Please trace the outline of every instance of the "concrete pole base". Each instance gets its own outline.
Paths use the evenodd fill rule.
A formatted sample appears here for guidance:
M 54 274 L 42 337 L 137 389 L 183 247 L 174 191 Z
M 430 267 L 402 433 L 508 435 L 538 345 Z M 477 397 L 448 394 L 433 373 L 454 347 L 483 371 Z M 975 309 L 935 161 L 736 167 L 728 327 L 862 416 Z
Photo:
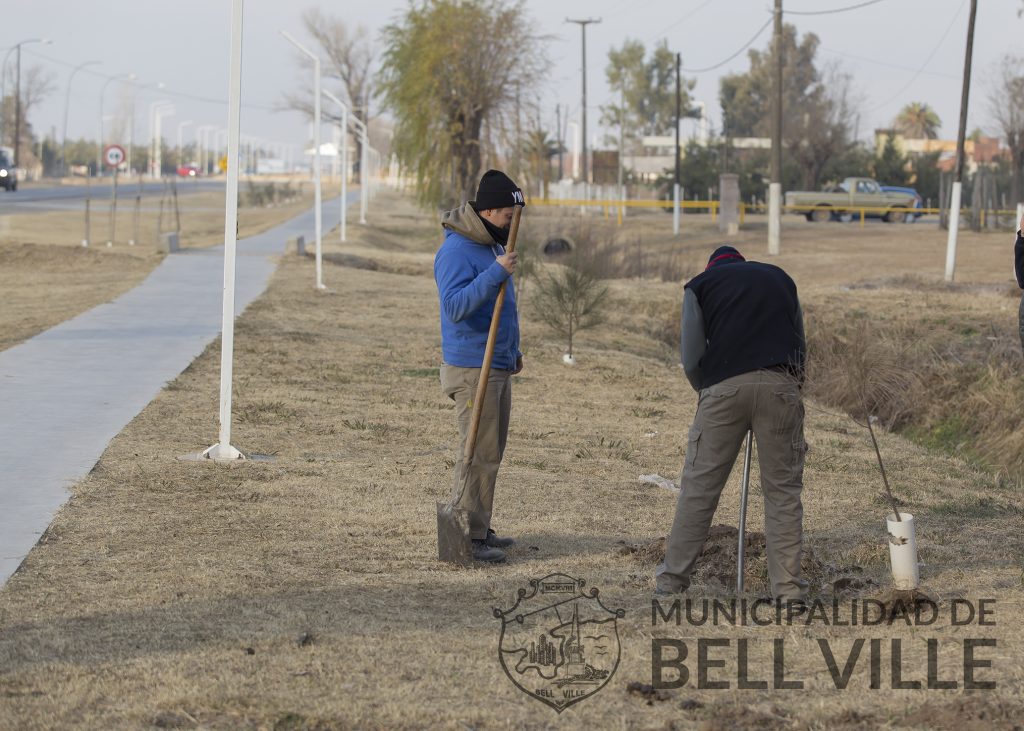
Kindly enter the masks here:
M 201 458 L 210 459 L 219 462 L 227 462 L 247 459 L 245 455 L 237 449 L 230 445 L 223 445 L 216 443 L 200 454 Z

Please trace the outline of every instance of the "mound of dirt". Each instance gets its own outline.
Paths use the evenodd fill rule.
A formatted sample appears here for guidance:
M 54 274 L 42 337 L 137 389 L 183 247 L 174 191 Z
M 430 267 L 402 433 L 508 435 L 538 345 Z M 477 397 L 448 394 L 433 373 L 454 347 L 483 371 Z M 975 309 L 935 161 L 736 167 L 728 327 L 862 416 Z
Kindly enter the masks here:
M 712 526 L 702 549 L 693 578 L 695 583 L 701 583 L 711 589 L 729 590 L 736 586 L 737 573 L 738 529 L 730 525 L 717 524 Z M 802 573 L 814 589 L 838 596 L 858 596 L 875 591 L 879 587 L 874 580 L 864 576 L 860 566 L 836 567 L 817 558 L 812 549 L 805 545 L 802 560 Z M 747 591 L 765 593 L 770 591 L 767 573 L 766 543 L 764 533 L 749 530 L 745 536 L 745 574 L 744 581 Z M 646 541 L 632 542 L 620 541 L 619 555 L 632 555 L 641 565 L 654 566 L 663 560 L 665 552 L 665 537 Z

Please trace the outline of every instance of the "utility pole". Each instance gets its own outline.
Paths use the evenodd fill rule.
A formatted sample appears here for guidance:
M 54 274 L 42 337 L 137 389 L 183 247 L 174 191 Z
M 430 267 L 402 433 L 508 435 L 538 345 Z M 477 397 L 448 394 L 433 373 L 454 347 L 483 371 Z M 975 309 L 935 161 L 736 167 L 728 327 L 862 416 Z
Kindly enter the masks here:
M 676 88 L 675 133 L 675 154 L 673 200 L 673 234 L 678 236 L 680 228 L 680 185 L 681 181 L 680 160 L 681 155 L 680 142 L 681 100 L 681 54 L 676 52 Z
M 21 49 L 21 44 L 18 44 L 16 56 L 17 62 L 16 80 L 15 119 L 14 152 L 14 166 L 16 170 L 19 167 L 20 161 L 20 134 L 21 110 L 20 87 Z
M 581 68 L 582 76 L 582 144 L 581 149 L 582 161 L 582 180 L 586 185 L 589 181 L 589 175 L 587 153 L 587 107 L 586 84 L 586 25 L 594 23 L 601 23 L 601 18 L 574 19 L 566 18 L 566 22 L 579 24 L 581 28 L 582 44 L 582 64 Z
M 973 46 L 973 42 L 977 4 L 977 0 L 971 0 L 965 56 L 955 169 L 951 195 L 945 276 L 945 281 L 952 282 L 954 278 L 962 189 L 962 177 L 964 161 L 964 152 Z
M 564 138 L 562 131 L 561 115 L 560 104 L 556 104 L 556 134 L 558 142 L 558 168 L 559 182 L 563 179 L 564 175 L 563 162 Z
M 782 135 L 783 73 L 784 64 L 782 34 L 782 0 L 774 0 L 774 45 L 775 67 L 773 96 L 774 100 L 772 112 L 772 144 L 771 175 L 769 194 L 768 251 L 769 255 L 776 255 L 780 254 L 781 234 L 782 183 Z
M 677 186 L 681 183 L 680 159 L 681 155 L 680 138 L 681 108 L 681 53 L 676 53 L 676 78 L 675 99 L 676 103 L 675 116 L 675 154 L 674 181 Z

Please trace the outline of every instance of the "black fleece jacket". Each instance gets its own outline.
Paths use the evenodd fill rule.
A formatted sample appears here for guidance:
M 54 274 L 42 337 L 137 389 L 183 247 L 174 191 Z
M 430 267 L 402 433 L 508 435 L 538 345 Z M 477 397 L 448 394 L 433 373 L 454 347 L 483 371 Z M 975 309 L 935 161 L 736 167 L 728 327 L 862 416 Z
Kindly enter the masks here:
M 1017 282 L 1020 288 L 1024 290 L 1024 237 L 1019 229 L 1014 247 L 1014 265 Z

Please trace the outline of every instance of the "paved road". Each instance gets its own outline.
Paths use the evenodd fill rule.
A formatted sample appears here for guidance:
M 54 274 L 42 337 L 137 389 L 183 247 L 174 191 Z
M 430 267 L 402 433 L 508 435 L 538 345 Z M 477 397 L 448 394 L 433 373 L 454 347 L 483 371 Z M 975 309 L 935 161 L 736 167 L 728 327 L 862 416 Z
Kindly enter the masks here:
M 183 371 L 220 332 L 223 288 L 223 247 L 212 250 L 188 250 L 169 256 L 138 286 L 112 302 L 94 308 L 0 354 L 0 586 L 16 570 L 69 495 L 68 487 L 86 476 L 113 437 L 153 399 L 165 384 Z M 314 214 L 312 210 L 263 234 L 239 241 L 236 268 L 236 312 L 240 314 L 266 287 L 275 266 L 274 256 L 283 253 L 287 238 L 299 234 L 313 241 Z M 324 221 L 337 221 L 339 211 L 337 198 L 324 205 Z M 350 205 L 358 197 L 355 192 L 348 197 Z
M 112 182 L 105 178 L 105 182 L 93 184 L 88 187 L 81 185 L 35 187 L 21 187 L 16 192 L 0 191 L 0 215 L 39 212 L 53 210 L 69 210 L 82 209 L 87 195 L 94 201 L 108 202 L 112 196 Z M 194 192 L 201 192 L 224 189 L 225 184 L 223 180 L 176 179 L 179 196 Z M 133 199 L 140 189 L 136 179 L 131 181 L 119 180 L 118 189 L 119 202 Z M 143 182 L 143 197 L 160 196 L 164 190 L 164 182 Z

